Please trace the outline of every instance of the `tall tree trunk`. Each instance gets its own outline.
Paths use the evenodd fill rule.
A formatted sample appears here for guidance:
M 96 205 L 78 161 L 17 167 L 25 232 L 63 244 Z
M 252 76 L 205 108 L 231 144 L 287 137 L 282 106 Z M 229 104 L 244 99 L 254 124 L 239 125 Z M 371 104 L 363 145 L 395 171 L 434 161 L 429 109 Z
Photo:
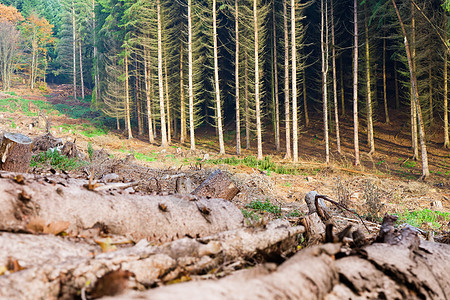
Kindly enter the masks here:
M 241 154 L 241 146 L 240 123 L 240 109 L 239 76 L 239 11 L 238 0 L 235 0 L 235 57 L 235 98 L 236 104 L 235 102 L 236 118 L 236 154 L 239 155 Z
M 188 12 L 188 85 L 189 107 L 190 141 L 190 149 L 195 150 L 195 138 L 194 117 L 194 104 L 193 81 L 193 65 L 192 50 L 193 52 L 192 45 L 192 17 L 191 12 L 192 4 L 192 0 L 188 0 L 188 8 L 187 6 Z
M 92 8 L 93 28 L 93 55 L 95 67 L 94 80 L 95 88 L 94 86 L 95 92 L 95 101 L 100 98 L 99 77 L 99 70 L 97 52 L 98 52 L 96 42 L 96 22 L 95 5 L 95 1 L 97 0 L 92 0 Z
M 367 4 L 365 4 L 365 19 L 364 23 L 365 29 L 365 33 L 366 55 L 366 83 L 367 101 L 366 106 L 367 104 L 367 129 L 369 149 L 370 149 L 369 154 L 370 155 L 374 154 L 375 150 L 374 138 L 373 125 L 372 99 L 371 79 L 370 68 L 370 51 L 369 36 L 368 23 Z
M 303 100 L 305 119 L 305 126 L 308 127 L 309 125 L 309 117 L 307 99 L 307 92 L 306 73 L 306 68 L 304 65 L 302 68 L 302 81 L 303 91 L 302 89 L 303 95 Z M 306 62 L 306 59 L 305 60 Z
M 341 103 L 341 115 L 344 116 L 345 116 L 345 95 L 344 80 L 343 69 L 342 54 L 340 57 L 340 85 Z
M 334 13 L 334 9 L 333 0 L 331 0 L 331 24 L 332 46 L 332 57 L 333 79 L 333 88 L 334 106 L 335 110 L 334 111 L 336 131 L 336 137 L 337 151 L 340 155 L 341 151 L 340 139 L 339 124 L 338 101 L 337 83 L 336 66 L 336 47 L 335 42 Z
M 321 0 L 321 9 L 320 7 L 321 15 L 321 57 L 322 63 L 321 67 L 322 79 L 322 90 L 323 110 L 324 134 L 326 163 L 329 164 L 329 155 L 328 122 L 328 98 L 327 83 L 328 61 L 328 47 L 326 43 L 329 40 L 325 41 L 324 39 L 325 31 L 328 37 L 328 28 L 327 19 L 326 22 L 323 20 L 327 18 L 328 14 L 327 9 L 327 5 L 324 6 L 324 0 Z
M 127 48 L 126 50 L 124 62 L 125 68 L 125 109 L 126 113 L 125 118 L 128 136 L 128 140 L 133 138 L 131 128 L 130 106 L 129 91 L 129 84 L 128 63 L 128 57 Z
M 417 108 L 414 99 L 415 96 L 413 86 L 411 86 L 411 100 L 410 98 L 411 106 L 411 133 L 413 157 L 414 160 L 417 160 L 419 156 L 418 151 L 417 125 Z M 415 45 L 416 41 L 415 36 L 415 9 L 413 4 L 411 2 L 411 12 L 412 18 L 411 25 L 412 31 L 411 35 L 412 39 L 411 52 L 411 61 L 412 59 L 411 65 L 413 73 L 415 74 L 416 64 L 415 60 L 416 54 Z
M 246 135 L 246 149 L 250 149 L 250 120 L 249 99 L 249 94 L 248 73 L 248 55 L 247 50 L 244 52 L 245 56 L 245 64 L 244 73 L 245 103 L 245 115 Z
M 187 134 L 186 125 L 187 124 L 186 119 L 186 113 L 185 94 L 184 87 L 183 58 L 183 43 L 181 43 L 180 50 L 180 120 L 180 143 L 184 145 L 186 138 Z
M 386 75 L 386 38 L 384 35 L 383 42 L 383 97 L 384 103 L 385 119 L 385 123 L 388 124 L 390 123 L 388 110 L 387 99 L 387 94 Z
M 434 120 L 433 119 L 433 97 L 432 74 L 432 62 L 430 59 L 429 64 L 429 103 L 429 118 L 430 124 L 433 124 Z
M 165 106 L 164 101 L 164 97 L 163 74 L 163 70 L 162 63 L 163 65 L 162 50 L 162 42 L 161 9 L 160 0 L 157 0 L 157 9 L 158 43 L 158 76 L 159 94 L 160 110 L 161 132 L 161 146 L 166 147 L 168 146 L 166 126 Z
M 257 160 L 263 160 L 262 147 L 262 137 L 261 122 L 260 99 L 260 90 L 259 57 L 259 32 L 257 14 L 257 0 L 254 0 L 253 3 L 254 31 L 254 40 L 255 38 L 254 44 L 255 66 L 255 108 L 256 118 L 257 140 Z
M 444 54 L 444 148 L 450 148 L 449 130 L 448 111 L 449 111 L 448 106 L 448 50 L 446 50 Z
M 416 77 L 408 41 L 406 31 L 398 9 L 395 0 L 392 0 L 398 18 L 402 29 L 404 40 L 405 48 L 407 56 L 411 80 L 411 85 L 413 89 L 413 96 L 415 104 L 416 104 L 417 112 L 416 118 L 418 119 L 419 127 L 419 135 L 421 147 L 422 163 L 422 179 L 425 180 L 429 177 L 429 171 L 427 153 L 424 126 L 421 108 L 420 106 L 419 97 L 417 86 L 417 79 Z
M 354 132 L 354 139 L 355 161 L 356 166 L 360 165 L 359 140 L 358 131 L 358 17 L 357 19 L 358 10 L 357 12 L 358 1 L 354 0 L 354 44 L 353 67 L 353 110 Z
M 166 103 L 167 121 L 167 134 L 168 144 L 172 143 L 171 142 L 171 134 L 172 136 L 171 129 L 171 109 L 170 111 L 171 106 L 170 105 L 169 94 L 168 90 L 169 90 L 168 80 L 167 61 L 167 54 L 165 48 L 164 51 L 164 60 L 165 88 Z
M 399 93 L 398 80 L 397 63 L 396 59 L 395 61 L 394 59 L 394 76 L 395 90 L 396 104 L 396 108 L 399 109 L 400 107 Z
M 147 113 L 148 129 L 149 141 L 150 143 L 154 143 L 154 135 L 153 130 L 152 117 L 151 90 L 152 88 L 150 80 L 149 59 L 149 51 L 145 45 L 144 43 L 144 71 L 145 81 L 146 99 Z
M 85 97 L 84 85 L 83 70 L 82 54 L 81 43 L 81 35 L 80 33 L 79 46 L 79 58 L 80 76 L 80 81 L 81 87 L 82 99 L 86 98 Z
M 219 154 L 225 154 L 225 151 L 223 135 L 222 117 L 221 104 L 219 82 L 219 77 L 218 54 L 217 31 L 216 0 L 213 0 L 213 45 L 214 67 L 214 85 L 215 89 L 216 111 L 216 124 L 218 132 L 219 140 Z
M 279 111 L 278 78 L 278 74 L 277 51 L 277 47 L 276 24 L 276 17 L 275 2 L 273 2 L 273 54 L 274 76 L 274 88 L 273 90 L 275 102 L 275 139 L 276 151 L 279 152 L 280 150 L 280 124 Z
M 74 0 L 72 0 L 72 34 L 73 54 L 73 96 L 75 100 L 77 98 L 76 85 L 76 30 L 75 13 Z
M 140 92 L 141 94 L 140 85 L 140 78 L 139 67 L 137 57 L 137 55 L 135 55 L 135 77 L 136 101 L 136 105 L 138 124 L 138 134 L 140 137 L 143 133 L 143 123 L 141 109 Z
M 288 30 L 287 17 L 288 19 L 287 12 L 287 0 L 283 0 L 284 7 L 283 5 L 284 27 L 284 38 L 285 52 L 284 56 L 285 60 L 284 62 L 285 76 L 284 85 L 285 107 L 285 132 L 286 148 L 286 152 L 285 159 L 290 159 L 292 155 L 291 154 L 290 119 L 289 83 L 289 47 Z

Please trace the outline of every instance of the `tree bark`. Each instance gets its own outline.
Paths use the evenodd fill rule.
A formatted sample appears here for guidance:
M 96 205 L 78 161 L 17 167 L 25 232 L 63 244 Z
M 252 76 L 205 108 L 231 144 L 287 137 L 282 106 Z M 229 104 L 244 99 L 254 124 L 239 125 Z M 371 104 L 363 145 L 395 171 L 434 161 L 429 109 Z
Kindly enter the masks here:
M 219 154 L 225 154 L 224 140 L 223 135 L 222 114 L 220 94 L 219 81 L 219 75 L 218 54 L 217 31 L 217 22 L 216 0 L 213 0 L 213 45 L 214 67 L 214 84 L 216 107 L 216 124 L 218 132 L 219 144 Z
M 162 44 L 161 11 L 161 7 L 160 0 L 157 0 L 157 6 L 158 40 L 158 78 L 160 110 L 161 130 L 161 147 L 166 148 L 168 145 L 167 134 L 166 119 L 165 110 L 164 97 L 163 74 L 162 65 L 163 61 L 162 54 Z
M 449 111 L 448 108 L 448 50 L 446 50 L 444 54 L 444 148 L 450 148 L 449 130 L 449 126 L 448 115 Z
M 321 68 L 322 74 L 322 93 L 323 115 L 324 128 L 323 129 L 324 133 L 325 149 L 325 153 L 326 163 L 328 164 L 330 159 L 329 156 L 329 152 L 328 117 L 328 93 L 327 89 L 328 85 L 327 81 L 328 67 L 328 18 L 328 14 L 327 5 L 324 6 L 324 0 L 321 0 L 321 54 L 322 64 Z M 327 36 L 326 42 L 324 39 L 325 31 Z M 326 22 L 323 20 L 326 19 Z
M 293 161 L 294 163 L 298 162 L 298 129 L 297 106 L 297 81 L 296 77 L 297 73 L 296 60 L 296 39 L 295 16 L 295 0 L 291 0 L 291 52 L 292 60 L 291 58 L 292 64 L 291 68 L 292 84 L 292 129 L 293 139 L 292 137 L 293 145 Z
M 187 6 L 188 14 L 188 82 L 189 108 L 190 142 L 190 149 L 195 150 L 195 138 L 194 117 L 194 104 L 193 81 L 193 60 L 192 53 L 193 55 L 192 42 L 192 18 L 191 14 L 192 4 L 192 0 L 188 0 L 188 8 Z
M 240 118 L 240 93 L 239 88 L 240 90 L 239 81 L 239 42 L 239 9 L 238 0 L 235 0 L 235 58 L 235 100 L 236 122 L 236 154 L 239 155 L 241 154 L 241 149 Z
M 125 69 L 125 113 L 126 111 L 125 117 L 126 127 L 127 131 L 128 139 L 132 139 L 133 138 L 132 134 L 131 125 L 130 107 L 129 88 L 129 84 L 128 63 L 128 57 L 127 48 L 125 51 L 125 57 L 124 61 Z
M 417 86 L 417 80 L 408 41 L 406 31 L 401 17 L 398 9 L 396 5 L 395 0 L 392 0 L 398 18 L 403 32 L 405 48 L 407 56 L 411 80 L 411 84 L 413 92 L 414 103 L 416 108 L 416 115 L 413 117 L 418 119 L 419 125 L 419 135 L 421 147 L 422 163 L 422 180 L 426 180 L 429 176 L 429 171 L 427 153 L 425 137 L 423 118 L 419 100 L 419 96 Z
M 261 121 L 260 98 L 260 82 L 259 59 L 259 31 L 257 11 L 257 0 L 254 0 L 253 3 L 254 39 L 255 39 L 254 43 L 255 75 L 255 101 L 256 119 L 257 141 L 257 160 L 263 160 L 262 145 L 262 136 Z
M 81 90 L 82 98 L 84 101 L 85 95 L 84 86 L 83 69 L 82 56 L 81 39 L 81 35 L 80 33 L 79 44 L 79 60 L 80 74 L 80 78 Z
M 71 5 L 72 3 L 72 33 L 73 53 L 73 98 L 76 99 L 77 97 L 77 93 L 76 88 L 77 90 L 76 81 L 76 32 L 75 13 L 74 0 L 72 0 Z
M 152 119 L 152 107 L 151 91 L 152 89 L 150 77 L 151 77 L 149 67 L 150 69 L 149 62 L 148 63 L 150 57 L 149 52 L 146 45 L 144 45 L 144 69 L 146 97 L 147 115 L 149 142 L 153 144 L 154 142 L 154 137 Z
M 273 54 L 274 76 L 274 90 L 273 88 L 275 103 L 275 141 L 276 151 L 279 152 L 280 150 L 280 129 L 279 106 L 278 83 L 278 72 L 277 51 L 277 47 L 276 24 L 276 18 L 275 1 L 272 3 L 273 7 Z
M 370 64 L 370 51 L 369 36 L 367 8 L 367 4 L 365 4 L 365 22 L 364 20 L 366 38 L 365 42 L 366 46 L 366 81 L 367 103 L 367 128 L 369 149 L 369 156 L 375 153 L 374 135 L 373 128 L 372 93 L 371 83 Z
M 184 68 L 183 59 L 183 43 L 179 43 L 181 44 L 180 49 L 180 120 L 180 143 L 184 145 L 186 138 L 187 134 L 187 130 L 186 125 L 187 127 L 186 116 L 186 109 L 184 83 L 184 79 L 183 66 Z
M 354 0 L 354 6 L 353 4 L 354 14 L 354 43 L 353 66 L 353 112 L 354 134 L 354 139 L 355 161 L 356 166 L 360 165 L 359 141 L 358 130 L 359 132 L 358 125 L 358 16 L 357 18 L 358 12 L 357 10 L 358 4 L 357 0 Z
M 171 130 L 171 124 L 170 111 L 171 113 L 170 107 L 171 109 L 169 98 L 169 88 L 168 79 L 167 60 L 167 53 L 164 46 L 164 61 L 165 89 L 166 102 L 167 122 L 167 141 L 170 146 L 172 133 Z
M 336 50 L 335 39 L 334 16 L 334 9 L 333 0 L 331 0 L 331 24 L 332 46 L 332 57 L 333 79 L 333 88 L 334 106 L 335 110 L 334 111 L 336 130 L 336 137 L 337 151 L 340 155 L 341 153 L 340 137 L 339 124 L 338 101 L 337 81 L 336 68 Z
M 235 197 L 239 190 L 229 178 L 226 173 L 224 173 L 220 170 L 216 170 L 201 184 L 191 193 L 194 195 L 210 198 L 221 198 L 230 201 Z
M 289 90 L 289 41 L 288 37 L 287 8 L 287 0 L 283 0 L 284 32 L 284 63 L 284 71 L 285 77 L 284 81 L 285 111 L 285 130 L 286 150 L 285 159 L 290 159 L 292 155 L 291 152 L 290 117 L 290 104 L 289 97 L 290 99 Z
M 387 94 L 386 75 L 386 37 L 384 37 L 383 40 L 383 97 L 384 103 L 385 119 L 385 123 L 388 124 L 390 123 L 389 116 L 387 101 Z M 396 72 L 396 70 L 393 71 Z

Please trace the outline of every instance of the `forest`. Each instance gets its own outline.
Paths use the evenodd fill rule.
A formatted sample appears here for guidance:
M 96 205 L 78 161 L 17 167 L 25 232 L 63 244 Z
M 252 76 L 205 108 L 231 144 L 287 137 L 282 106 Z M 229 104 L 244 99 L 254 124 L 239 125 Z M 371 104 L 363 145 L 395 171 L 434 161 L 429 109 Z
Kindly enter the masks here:
M 353 119 L 354 165 L 360 165 L 360 143 L 367 143 L 370 156 L 376 152 L 374 121 L 390 124 L 390 111 L 401 111 L 411 134 L 411 159 L 421 159 L 423 179 L 429 176 L 427 152 L 427 132 L 431 126 L 438 126 L 442 147 L 449 148 L 448 115 L 448 63 L 449 3 L 435 0 L 350 1 L 222 0 L 151 0 L 2 0 L 0 7 L 0 76 L 3 90 L 7 91 L 18 77 L 31 88 L 45 89 L 47 84 L 73 84 L 72 98 L 91 99 L 91 109 L 106 114 L 117 129 L 125 131 L 128 138 L 145 135 L 150 143 L 160 143 L 164 148 L 175 139 L 195 150 L 198 128 L 214 128 L 220 154 L 225 153 L 224 130 L 234 132 L 235 154 L 240 155 L 242 148 L 256 147 L 258 160 L 263 159 L 267 147 L 272 146 L 287 159 L 298 162 L 303 129 L 308 127 L 312 115 L 320 114 L 323 126 L 323 151 L 326 163 L 330 162 L 330 151 L 341 152 L 339 124 L 344 119 Z M 360 131 L 365 132 L 366 138 L 360 141 Z

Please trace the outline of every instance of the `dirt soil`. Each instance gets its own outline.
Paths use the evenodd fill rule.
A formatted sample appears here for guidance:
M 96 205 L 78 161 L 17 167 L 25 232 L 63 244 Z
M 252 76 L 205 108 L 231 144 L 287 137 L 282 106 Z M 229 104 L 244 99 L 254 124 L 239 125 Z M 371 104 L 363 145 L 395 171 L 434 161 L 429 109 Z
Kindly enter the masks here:
M 209 164 L 203 161 L 208 155 L 210 159 L 230 157 L 236 152 L 232 135 L 226 136 L 226 155 L 218 156 L 218 148 L 213 132 L 202 129 L 197 130 L 198 143 L 196 151 L 189 151 L 189 144 L 182 145 L 173 137 L 171 146 L 163 150 L 158 144 L 149 144 L 146 136 L 140 136 L 134 131 L 135 139 L 127 140 L 123 132 L 112 130 L 107 135 L 87 137 L 77 132 L 64 132 L 61 127 L 65 124 L 81 124 L 89 122 L 55 114 L 51 115 L 51 134 L 66 141 L 75 141 L 78 148 L 87 157 L 88 142 L 92 144 L 95 150 L 103 150 L 108 154 L 93 167 L 87 168 L 78 175 L 88 177 L 93 171 L 97 179 L 110 172 L 120 173 L 123 180 L 140 181 L 142 187 L 148 182 L 145 192 L 158 193 L 175 193 L 175 181 L 162 188 L 159 182 L 162 178 L 180 173 L 197 174 L 197 178 L 193 180 L 193 186 L 197 185 L 216 168 L 227 171 L 241 191 L 235 200 L 241 207 L 253 200 L 268 200 L 281 206 L 283 211 L 305 210 L 304 197 L 307 192 L 314 190 L 331 198 L 344 202 L 362 214 L 367 213 L 367 207 L 364 203 L 366 198 L 375 195 L 380 201 L 380 216 L 385 212 L 394 213 L 431 207 L 432 201 L 442 201 L 443 208 L 439 210 L 450 213 L 450 150 L 444 149 L 440 127 L 435 125 L 428 129 L 428 151 L 431 175 L 427 182 L 420 181 L 421 169 L 421 162 L 411 160 L 410 134 L 406 115 L 394 110 L 391 113 L 391 124 L 375 122 L 375 139 L 376 153 L 369 157 L 364 128 L 360 133 L 362 163 L 360 167 L 353 167 L 353 141 L 352 120 L 341 116 L 341 139 L 343 151 L 341 155 L 337 153 L 333 133 L 331 137 L 331 163 L 328 167 L 324 163 L 324 147 L 322 125 L 319 114 L 310 116 L 311 122 L 308 127 L 302 127 L 299 147 L 300 163 L 296 165 L 303 175 L 287 175 L 261 171 L 244 166 L 218 165 Z M 29 126 L 36 117 L 25 116 L 19 112 L 13 113 L 1 112 L 0 117 L 0 130 L 18 132 L 33 137 L 45 134 L 45 129 Z M 65 88 L 62 86 L 46 93 L 47 97 L 37 92 L 23 91 L 15 91 L 27 99 L 44 100 L 54 103 L 64 103 L 72 105 L 87 105 L 69 98 Z M 273 136 L 270 128 L 266 127 L 263 148 L 265 154 L 278 164 L 291 165 L 291 163 L 283 159 L 284 153 L 277 153 L 274 148 Z M 155 161 L 147 162 L 129 156 L 130 152 L 137 152 L 154 157 Z M 241 157 L 256 156 L 255 140 L 253 140 L 250 150 L 244 149 Z M 233 131 L 235 124 L 227 124 L 225 132 Z M 16 128 L 11 128 L 11 120 L 16 124 Z M 115 160 L 108 160 L 108 155 L 113 155 Z

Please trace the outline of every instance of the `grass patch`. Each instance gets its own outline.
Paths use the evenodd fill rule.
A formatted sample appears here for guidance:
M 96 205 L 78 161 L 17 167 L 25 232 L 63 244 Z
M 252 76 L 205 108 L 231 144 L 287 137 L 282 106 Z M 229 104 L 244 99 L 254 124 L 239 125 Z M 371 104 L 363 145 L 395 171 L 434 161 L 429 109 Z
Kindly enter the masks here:
M 254 210 L 257 212 L 262 213 L 266 213 L 266 212 L 278 215 L 281 214 L 281 208 L 278 206 L 273 204 L 268 200 L 270 199 L 267 199 L 263 202 L 259 200 L 254 200 L 249 203 L 244 207 L 249 208 Z
M 73 158 L 69 158 L 61 154 L 57 151 L 47 150 L 46 152 L 42 152 L 34 156 L 33 157 L 30 164 L 30 167 L 46 167 L 50 166 L 56 169 L 63 170 L 74 170 L 87 165 L 87 162 L 83 161 Z
M 150 162 L 153 162 L 157 160 L 154 156 L 145 155 L 145 154 L 138 152 L 131 152 L 129 153 L 133 153 L 134 157 L 138 160 Z
M 253 156 L 248 156 L 241 159 L 235 157 L 231 157 L 216 159 L 208 160 L 207 162 L 217 165 L 218 164 L 225 164 L 237 166 L 238 165 L 244 165 L 249 167 L 258 169 L 262 171 L 272 172 L 280 174 L 290 174 L 295 175 L 300 174 L 298 169 L 294 167 L 289 167 L 278 165 L 271 161 L 270 157 L 266 157 L 262 160 L 258 160 Z
M 430 227 L 436 231 L 449 222 L 450 218 L 450 213 L 435 211 L 428 209 L 422 209 L 424 210 L 412 211 L 406 211 L 402 213 L 398 214 L 399 218 L 397 223 L 407 223 L 411 225 L 416 227 L 420 227 L 424 226 L 426 227 Z

